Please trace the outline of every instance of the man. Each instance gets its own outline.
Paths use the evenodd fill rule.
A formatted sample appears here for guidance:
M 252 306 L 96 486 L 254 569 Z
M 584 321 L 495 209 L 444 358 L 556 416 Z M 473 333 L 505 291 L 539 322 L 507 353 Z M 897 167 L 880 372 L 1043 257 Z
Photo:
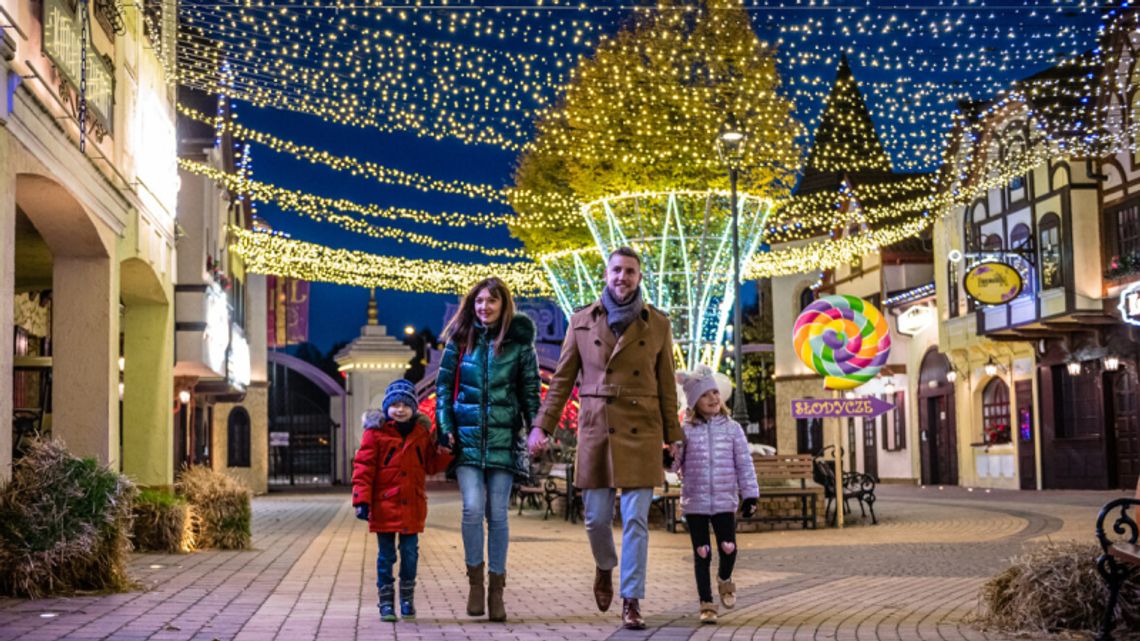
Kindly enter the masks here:
M 612 569 L 619 564 L 611 528 L 616 490 L 621 489 L 622 545 L 620 580 L 623 626 L 629 629 L 644 629 L 645 623 L 640 611 L 640 600 L 644 598 L 648 547 L 648 516 L 654 488 L 664 481 L 662 449 L 666 442 L 673 448 L 683 437 L 678 418 L 671 329 L 667 316 L 641 301 L 641 258 L 631 248 L 621 247 L 608 256 L 606 286 L 601 299 L 574 314 L 544 403 L 527 442 L 533 455 L 545 448 L 579 375 L 580 407 L 574 485 L 582 489 L 586 528 L 596 565 L 594 592 L 599 610 L 607 611 L 613 598 Z

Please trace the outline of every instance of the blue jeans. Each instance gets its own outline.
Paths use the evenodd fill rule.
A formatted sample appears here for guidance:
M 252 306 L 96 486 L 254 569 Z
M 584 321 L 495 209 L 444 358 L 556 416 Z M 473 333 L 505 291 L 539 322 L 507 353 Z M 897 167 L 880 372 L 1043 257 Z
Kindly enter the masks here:
M 505 573 L 509 534 L 508 523 L 508 509 L 514 474 L 509 471 L 498 469 L 484 470 L 474 466 L 461 465 L 455 470 L 463 501 L 461 530 L 465 553 L 465 561 L 468 566 L 475 566 L 484 563 L 484 518 L 487 524 L 487 552 L 489 572 L 501 575 Z
M 377 570 L 377 587 L 394 584 L 394 577 L 392 572 L 397 556 L 397 533 L 377 533 L 378 543 Z M 398 548 L 400 564 L 399 577 L 401 583 L 408 584 L 414 583 L 417 574 L 418 554 L 418 534 L 400 534 Z
M 620 596 L 625 599 L 643 599 L 645 595 L 646 574 L 648 555 L 648 516 L 653 494 L 653 488 L 623 488 L 621 495 L 621 511 L 623 532 L 620 565 Z M 612 524 L 616 489 L 582 489 L 586 530 L 597 568 L 609 571 L 619 563 L 613 537 Z

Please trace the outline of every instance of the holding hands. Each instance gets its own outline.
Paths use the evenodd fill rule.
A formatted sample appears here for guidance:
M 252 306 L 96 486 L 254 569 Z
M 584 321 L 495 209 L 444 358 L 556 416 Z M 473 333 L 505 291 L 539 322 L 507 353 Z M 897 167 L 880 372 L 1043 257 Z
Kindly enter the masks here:
M 544 431 L 539 427 L 533 427 L 527 439 L 527 447 L 529 454 L 533 457 L 537 457 L 547 450 L 549 446 L 549 440 Z

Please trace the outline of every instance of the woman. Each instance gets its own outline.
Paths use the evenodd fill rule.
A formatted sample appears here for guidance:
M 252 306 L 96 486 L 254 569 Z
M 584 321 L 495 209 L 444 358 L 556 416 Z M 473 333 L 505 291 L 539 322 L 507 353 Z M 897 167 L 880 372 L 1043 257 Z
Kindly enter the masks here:
M 452 448 L 463 502 L 462 532 L 469 585 L 467 612 L 471 617 L 484 615 L 484 518 L 486 522 L 489 583 L 485 596 L 488 616 L 491 621 L 506 621 L 503 597 L 508 539 L 508 505 L 515 474 L 525 474 L 529 466 L 522 435 L 540 407 L 540 380 L 534 343 L 535 329 L 532 321 L 524 315 L 516 315 L 510 292 L 501 280 L 491 277 L 476 284 L 463 299 L 460 309 L 443 333 L 447 340 L 437 377 L 437 420 L 443 439 Z

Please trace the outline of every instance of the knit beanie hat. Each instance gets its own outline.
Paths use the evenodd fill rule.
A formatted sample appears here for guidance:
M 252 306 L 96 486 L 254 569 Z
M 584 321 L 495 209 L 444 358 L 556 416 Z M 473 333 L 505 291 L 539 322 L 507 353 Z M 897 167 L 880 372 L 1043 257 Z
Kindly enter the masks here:
M 385 416 L 387 416 L 391 405 L 397 402 L 401 402 L 406 404 L 414 410 L 418 405 L 415 393 L 414 384 L 404 379 L 397 379 L 388 385 L 382 404 L 382 408 Z
M 687 408 L 694 409 L 698 401 L 706 392 L 719 389 L 714 373 L 708 366 L 699 365 L 691 372 L 677 372 L 678 383 L 682 386 L 685 397 Z

